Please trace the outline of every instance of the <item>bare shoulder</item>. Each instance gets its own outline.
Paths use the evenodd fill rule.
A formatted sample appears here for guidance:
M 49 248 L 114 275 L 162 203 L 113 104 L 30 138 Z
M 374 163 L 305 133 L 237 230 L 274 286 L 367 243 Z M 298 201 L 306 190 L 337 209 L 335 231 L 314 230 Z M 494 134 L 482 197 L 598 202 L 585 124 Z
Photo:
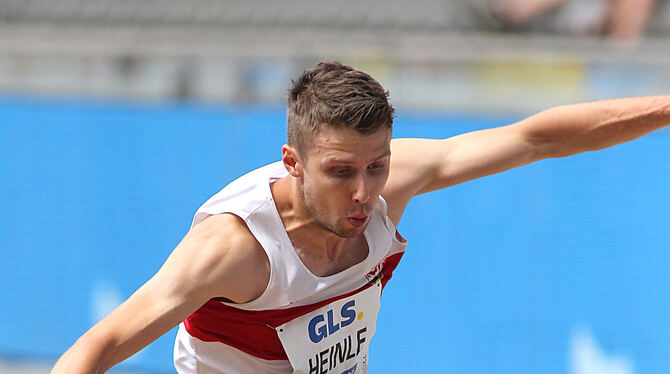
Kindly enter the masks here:
M 270 264 L 264 249 L 251 233 L 242 219 L 232 214 L 212 215 L 192 228 L 177 248 L 173 254 L 181 258 L 189 264 L 189 276 L 198 280 L 198 289 L 212 297 L 224 297 L 238 303 L 243 303 L 251 301 L 259 297 L 267 287 L 270 273 Z M 182 253 L 176 253 L 183 247 Z
M 403 138 L 391 140 L 391 157 L 389 178 L 382 194 L 388 205 L 389 218 L 397 225 L 404 210 L 412 197 L 419 193 L 425 187 L 422 183 L 430 179 L 435 172 L 433 162 L 435 149 L 438 141 L 432 139 Z
M 210 217 L 191 229 L 174 250 L 157 273 L 143 285 L 128 299 L 85 334 L 60 359 L 54 369 L 53 373 L 65 373 L 102 372 L 135 353 L 181 322 L 209 300 L 215 297 L 223 297 L 235 302 L 242 303 L 257 299 L 263 292 L 269 280 L 269 262 L 262 248 L 247 228 L 243 220 L 233 215 L 224 214 Z

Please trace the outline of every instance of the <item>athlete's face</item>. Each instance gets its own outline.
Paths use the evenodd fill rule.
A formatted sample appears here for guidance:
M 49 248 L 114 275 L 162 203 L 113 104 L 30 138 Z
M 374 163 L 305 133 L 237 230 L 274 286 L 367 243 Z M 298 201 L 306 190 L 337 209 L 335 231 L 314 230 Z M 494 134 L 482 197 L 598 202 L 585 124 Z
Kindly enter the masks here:
M 304 197 L 307 208 L 317 224 L 341 237 L 350 238 L 360 235 L 368 225 L 371 213 L 383 189 L 389 174 L 390 148 L 391 129 L 384 127 L 371 134 L 361 134 L 352 129 L 329 126 L 322 126 L 305 153 L 303 184 Z

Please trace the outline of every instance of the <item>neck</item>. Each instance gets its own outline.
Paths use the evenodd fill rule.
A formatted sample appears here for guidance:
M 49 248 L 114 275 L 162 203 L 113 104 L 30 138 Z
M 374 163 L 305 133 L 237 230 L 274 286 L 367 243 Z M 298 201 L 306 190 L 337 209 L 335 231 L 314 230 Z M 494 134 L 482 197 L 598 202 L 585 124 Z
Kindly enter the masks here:
M 287 233 L 294 247 L 297 250 L 324 255 L 331 259 L 337 258 L 342 251 L 347 239 L 341 237 L 322 227 L 314 218 L 307 208 L 302 190 L 298 184 L 296 179 L 290 175 L 275 182 L 271 185 L 271 189 L 277 209 Z

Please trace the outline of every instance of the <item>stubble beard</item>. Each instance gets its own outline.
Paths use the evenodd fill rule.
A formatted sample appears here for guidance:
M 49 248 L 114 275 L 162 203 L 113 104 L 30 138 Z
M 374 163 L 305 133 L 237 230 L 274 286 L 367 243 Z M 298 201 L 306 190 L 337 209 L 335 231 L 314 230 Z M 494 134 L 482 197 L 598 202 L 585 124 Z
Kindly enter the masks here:
M 346 239 L 355 238 L 364 232 L 369 223 L 369 219 L 364 226 L 359 228 L 353 227 L 349 230 L 343 227 L 346 221 L 346 217 L 339 218 L 335 218 L 333 222 L 323 215 L 316 202 L 318 199 L 312 195 L 306 183 L 305 182 L 303 193 L 305 204 L 311 216 L 316 224 L 322 228 L 338 236 Z M 369 212 L 372 209 L 368 209 Z

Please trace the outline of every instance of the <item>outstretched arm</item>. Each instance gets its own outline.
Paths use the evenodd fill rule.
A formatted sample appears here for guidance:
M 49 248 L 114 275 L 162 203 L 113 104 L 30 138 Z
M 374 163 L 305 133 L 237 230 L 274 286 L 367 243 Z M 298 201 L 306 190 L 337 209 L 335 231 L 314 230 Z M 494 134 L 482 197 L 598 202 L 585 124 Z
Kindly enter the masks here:
M 392 152 L 390 175 L 383 194 L 389 205 L 389 216 L 397 224 L 409 200 L 416 195 L 440 189 L 524 165 L 541 159 L 567 156 L 587 151 L 598 150 L 635 139 L 652 131 L 670 124 L 670 96 L 657 96 L 608 100 L 557 107 L 547 110 L 511 125 L 467 133 L 443 140 L 421 139 L 393 139 L 391 147 Z
M 231 215 L 211 216 L 193 228 L 176 248 L 156 275 L 140 288 L 125 302 L 87 332 L 59 359 L 51 373 L 56 374 L 65 373 L 69 374 L 102 373 L 135 353 L 178 324 L 211 298 L 216 296 L 225 297 L 237 302 L 247 302 L 261 295 L 269 278 L 269 263 L 261 247 L 250 234 L 241 220 Z

